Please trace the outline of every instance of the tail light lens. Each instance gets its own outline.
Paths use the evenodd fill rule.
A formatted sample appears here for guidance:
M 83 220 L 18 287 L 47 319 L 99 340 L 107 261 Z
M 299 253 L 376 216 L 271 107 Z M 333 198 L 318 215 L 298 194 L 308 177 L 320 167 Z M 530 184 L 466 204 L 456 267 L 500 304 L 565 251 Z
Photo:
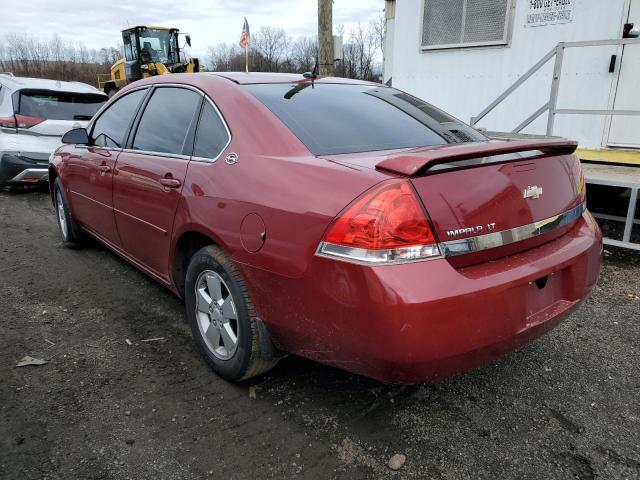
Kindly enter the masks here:
M 11 128 L 27 129 L 32 127 L 44 121 L 44 119 L 39 117 L 35 117 L 27 116 L 17 114 L 10 117 L 0 117 L 0 127 Z
M 45 120 L 39 117 L 33 117 L 15 114 L 16 122 L 16 128 L 23 128 L 27 129 L 39 124 Z
M 0 117 L 0 127 L 9 128 L 16 128 L 16 121 L 15 116 L 10 116 L 12 117 Z
M 412 187 L 407 180 L 393 180 L 380 184 L 367 192 L 353 202 L 335 219 L 318 248 L 317 255 L 352 261 L 357 263 L 376 264 L 399 263 L 427 259 L 440 256 L 440 251 L 426 216 Z

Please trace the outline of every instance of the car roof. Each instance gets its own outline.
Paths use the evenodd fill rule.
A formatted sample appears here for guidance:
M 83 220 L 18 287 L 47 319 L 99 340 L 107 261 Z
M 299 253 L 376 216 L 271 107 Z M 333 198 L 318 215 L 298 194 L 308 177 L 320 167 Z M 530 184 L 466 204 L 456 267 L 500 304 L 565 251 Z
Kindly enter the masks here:
M 206 72 L 207 75 L 214 75 L 228 79 L 238 84 L 253 84 L 276 83 L 291 83 L 307 81 L 311 82 L 311 79 L 303 76 L 302 74 L 292 73 L 253 72 Z M 320 83 L 364 84 L 369 85 L 379 85 L 377 83 L 339 77 L 317 77 L 314 81 Z
M 106 95 L 96 88 L 88 84 L 80 82 L 71 82 L 47 79 L 26 77 L 17 77 L 7 73 L 0 73 L 0 83 L 13 90 L 28 89 L 46 90 L 64 92 L 93 94 Z

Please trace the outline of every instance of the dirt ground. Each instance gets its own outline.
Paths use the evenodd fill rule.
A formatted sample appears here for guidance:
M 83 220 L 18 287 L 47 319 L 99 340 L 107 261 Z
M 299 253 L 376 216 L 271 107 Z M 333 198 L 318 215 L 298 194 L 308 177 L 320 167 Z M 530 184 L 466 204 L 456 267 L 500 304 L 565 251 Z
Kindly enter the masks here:
M 373 479 L 400 478 L 469 479 L 487 478 L 606 479 L 640 478 L 640 254 L 607 248 L 604 270 L 592 296 L 568 320 L 544 338 L 492 364 L 432 385 L 392 387 L 291 356 L 267 375 L 237 386 L 218 379 L 198 356 L 184 319 L 181 301 L 110 252 L 96 245 L 75 252 L 62 247 L 46 191 L 0 192 L 0 479 L 159 479 L 244 478 Z M 406 455 L 406 464 L 396 473 L 386 466 L 394 452 Z M 46 365 L 15 368 L 25 354 L 48 361 Z

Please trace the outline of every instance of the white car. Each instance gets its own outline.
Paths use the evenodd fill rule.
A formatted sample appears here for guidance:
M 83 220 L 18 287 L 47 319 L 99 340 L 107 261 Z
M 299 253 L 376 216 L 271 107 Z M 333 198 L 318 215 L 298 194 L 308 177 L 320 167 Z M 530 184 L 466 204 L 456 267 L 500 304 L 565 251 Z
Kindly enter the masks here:
M 34 183 L 46 181 L 48 176 L 48 160 L 50 155 L 61 143 L 61 137 L 69 130 L 86 126 L 88 122 L 108 98 L 103 92 L 87 84 L 34 78 L 16 77 L 8 73 L 0 73 L 0 185 Z

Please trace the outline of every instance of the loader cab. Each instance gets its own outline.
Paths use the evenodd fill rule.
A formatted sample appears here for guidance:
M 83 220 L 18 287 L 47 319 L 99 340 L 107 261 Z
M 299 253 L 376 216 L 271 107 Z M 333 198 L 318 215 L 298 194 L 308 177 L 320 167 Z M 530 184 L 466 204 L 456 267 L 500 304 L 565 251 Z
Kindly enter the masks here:
M 178 41 L 178 29 L 170 28 L 137 26 L 122 31 L 125 57 L 125 73 L 127 80 L 131 82 L 146 77 L 145 73 L 149 71 L 148 64 L 163 64 L 169 69 L 180 62 L 180 49 Z
M 150 76 L 174 73 L 194 73 L 200 71 L 198 58 L 188 58 L 185 51 L 180 48 L 180 41 L 191 47 L 191 39 L 189 34 L 179 32 L 178 28 L 137 26 L 122 30 L 124 56 L 111 66 L 110 75 L 98 74 L 98 82 L 99 88 L 110 97 L 127 84 Z M 180 34 L 185 38 L 179 39 Z

